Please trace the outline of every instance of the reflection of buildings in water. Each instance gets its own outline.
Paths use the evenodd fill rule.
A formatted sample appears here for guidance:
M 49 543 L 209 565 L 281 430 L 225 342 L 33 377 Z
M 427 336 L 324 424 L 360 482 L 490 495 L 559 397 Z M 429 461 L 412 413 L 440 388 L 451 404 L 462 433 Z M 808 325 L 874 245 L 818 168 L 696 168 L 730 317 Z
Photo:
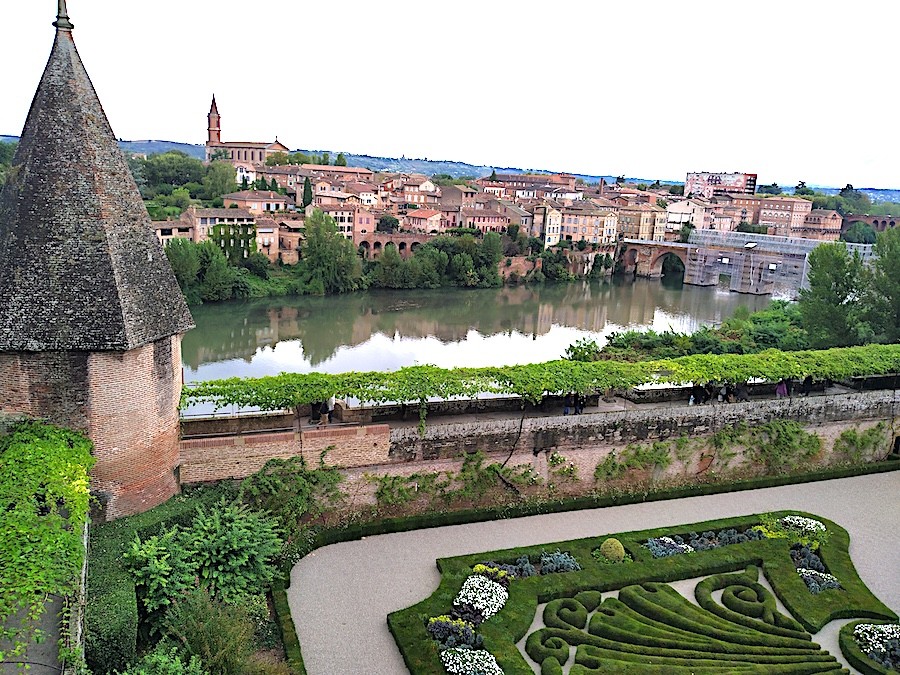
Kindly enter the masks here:
M 721 292 L 713 288 L 664 289 L 657 281 L 639 280 L 632 283 L 571 284 L 464 291 L 449 288 L 426 291 L 375 292 L 318 298 L 304 297 L 242 303 L 222 303 L 198 307 L 194 316 L 198 327 L 184 336 L 184 362 L 194 369 L 203 364 L 238 358 L 250 361 L 259 349 L 286 341 L 300 341 L 304 357 L 315 367 L 333 357 L 339 349 L 364 344 L 376 334 L 414 338 L 434 337 L 445 343 L 463 341 L 472 329 L 485 336 L 513 332 L 542 337 L 555 325 L 600 333 L 609 325 L 638 328 L 666 322 L 675 330 L 691 330 L 701 323 L 717 323 L 730 316 L 736 307 L 744 304 L 753 309 L 765 306 L 769 299 Z

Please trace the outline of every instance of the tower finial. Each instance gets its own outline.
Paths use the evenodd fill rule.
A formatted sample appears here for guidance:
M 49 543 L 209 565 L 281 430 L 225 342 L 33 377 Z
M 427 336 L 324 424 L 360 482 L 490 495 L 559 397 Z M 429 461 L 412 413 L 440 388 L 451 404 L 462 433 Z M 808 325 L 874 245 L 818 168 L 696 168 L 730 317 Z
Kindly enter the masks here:
M 66 0 L 58 0 L 58 12 L 57 19 L 52 25 L 61 30 L 67 30 L 71 31 L 74 27 L 69 18 L 67 11 Z

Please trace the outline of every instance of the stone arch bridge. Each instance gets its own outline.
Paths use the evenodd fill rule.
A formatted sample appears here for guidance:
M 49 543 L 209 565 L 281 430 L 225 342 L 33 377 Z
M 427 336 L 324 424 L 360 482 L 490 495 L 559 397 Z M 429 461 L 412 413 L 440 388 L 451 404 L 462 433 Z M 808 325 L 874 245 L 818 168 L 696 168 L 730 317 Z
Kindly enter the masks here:
M 433 236 L 423 233 L 396 233 L 392 234 L 377 232 L 358 235 L 354 238 L 354 242 L 365 259 L 377 258 L 387 245 L 394 245 L 402 258 L 409 258 L 418 247 L 430 240 Z
M 720 275 L 728 275 L 731 279 L 730 289 L 736 292 L 760 295 L 773 294 L 776 282 L 798 292 L 804 282 L 807 250 L 821 242 L 808 242 L 811 246 L 788 246 L 759 237 L 743 236 L 733 241 L 725 238 L 720 241 L 704 241 L 688 243 L 624 239 L 620 250 L 625 272 L 639 277 L 661 278 L 664 259 L 670 255 L 676 256 L 685 267 L 684 283 L 692 285 L 713 286 L 718 284 Z

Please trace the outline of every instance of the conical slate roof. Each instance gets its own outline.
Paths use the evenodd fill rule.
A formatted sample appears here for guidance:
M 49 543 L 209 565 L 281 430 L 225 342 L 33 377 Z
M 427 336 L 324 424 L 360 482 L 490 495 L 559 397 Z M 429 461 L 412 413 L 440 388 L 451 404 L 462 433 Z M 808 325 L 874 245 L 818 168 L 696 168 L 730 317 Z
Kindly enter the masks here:
M 154 232 L 131 173 L 75 47 L 68 17 L 61 17 L 52 52 L 33 101 L 8 178 L 0 197 L 0 351 L 107 350 L 130 350 L 158 339 L 191 330 L 194 324 L 160 242 Z

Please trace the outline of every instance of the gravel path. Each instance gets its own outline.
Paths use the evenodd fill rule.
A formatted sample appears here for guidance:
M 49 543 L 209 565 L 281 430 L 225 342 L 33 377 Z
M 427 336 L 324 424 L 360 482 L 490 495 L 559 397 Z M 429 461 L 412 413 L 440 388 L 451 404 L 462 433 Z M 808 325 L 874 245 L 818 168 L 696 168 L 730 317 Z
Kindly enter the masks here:
M 324 547 L 304 558 L 292 571 L 288 599 L 310 675 L 403 675 L 408 673 L 387 626 L 386 615 L 429 597 L 440 581 L 434 559 L 492 550 L 545 543 L 783 509 L 804 510 L 833 520 L 851 532 L 851 556 L 861 577 L 876 596 L 895 611 L 900 612 L 900 539 L 895 535 L 900 516 L 900 471 L 882 474 L 724 494 L 429 529 L 373 537 Z

